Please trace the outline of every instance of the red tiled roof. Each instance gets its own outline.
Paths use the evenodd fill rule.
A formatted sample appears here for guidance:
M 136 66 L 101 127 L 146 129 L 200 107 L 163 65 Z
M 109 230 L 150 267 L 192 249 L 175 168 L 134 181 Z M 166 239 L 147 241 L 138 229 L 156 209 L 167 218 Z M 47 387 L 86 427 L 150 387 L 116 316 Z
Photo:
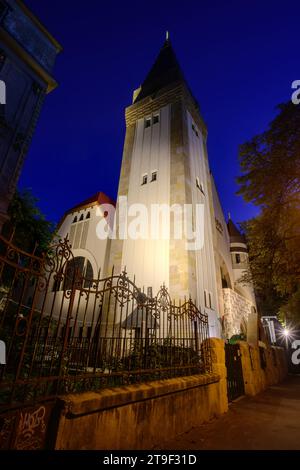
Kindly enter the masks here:
M 97 204 L 99 205 L 106 204 L 110 204 L 114 206 L 115 206 L 116 202 L 104 193 L 102 192 L 98 192 L 91 197 L 83 201 L 79 204 L 78 204 L 67 211 L 66 210 L 66 214 L 74 212 L 79 210 L 82 208 L 90 206 Z

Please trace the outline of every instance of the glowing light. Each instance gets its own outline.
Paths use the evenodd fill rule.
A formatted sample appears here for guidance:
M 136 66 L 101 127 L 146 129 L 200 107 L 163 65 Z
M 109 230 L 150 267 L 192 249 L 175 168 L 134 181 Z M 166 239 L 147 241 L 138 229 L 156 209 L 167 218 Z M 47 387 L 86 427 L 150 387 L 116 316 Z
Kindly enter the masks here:
M 288 337 L 290 333 L 288 329 L 285 328 L 283 331 L 284 336 L 287 337 Z

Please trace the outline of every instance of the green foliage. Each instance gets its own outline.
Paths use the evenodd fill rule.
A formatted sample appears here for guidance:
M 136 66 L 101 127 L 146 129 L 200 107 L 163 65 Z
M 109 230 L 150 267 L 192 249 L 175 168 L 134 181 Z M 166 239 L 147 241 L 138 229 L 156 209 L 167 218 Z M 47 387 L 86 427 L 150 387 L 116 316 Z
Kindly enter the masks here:
M 28 252 L 32 252 L 37 244 L 36 254 L 39 255 L 44 252 L 46 252 L 52 240 L 54 233 L 54 224 L 48 221 L 37 206 L 37 200 L 32 194 L 30 190 L 24 190 L 16 192 L 10 205 L 9 210 L 10 221 L 5 226 L 3 232 L 5 236 L 9 236 L 10 231 L 14 230 L 14 234 L 13 243 L 17 246 Z
M 143 344 L 143 340 L 137 340 L 130 355 L 123 360 L 124 369 L 136 370 L 134 369 L 146 369 L 165 368 L 177 366 L 199 365 L 199 358 L 197 352 L 190 348 L 174 344 L 175 342 L 173 338 L 166 338 L 163 344 L 156 344 L 155 342 L 151 344 Z
M 298 286 L 298 288 L 279 309 L 279 317 L 282 321 L 296 325 L 300 323 L 300 286 Z
M 246 201 L 251 202 L 259 206 L 275 208 L 276 206 L 281 207 L 285 205 L 295 204 L 299 209 L 300 177 L 300 106 L 296 106 L 289 102 L 278 106 L 279 113 L 271 123 L 268 130 L 260 135 L 254 137 L 251 141 L 246 143 L 241 146 L 239 155 L 242 174 L 237 180 L 240 186 L 239 194 L 243 196 Z
M 263 314 L 274 314 L 285 304 L 289 305 L 289 299 L 293 297 L 299 288 L 300 282 L 300 106 L 296 106 L 289 102 L 278 107 L 279 113 L 271 123 L 267 131 L 241 146 L 240 151 L 240 160 L 242 175 L 237 179 L 240 186 L 239 192 L 247 202 L 251 202 L 259 206 L 261 210 L 258 216 L 242 224 L 248 243 L 250 268 L 243 278 L 243 282 L 253 280 L 261 309 Z M 300 319 L 299 308 L 297 314 Z
M 239 341 L 245 341 L 246 339 L 245 335 L 241 333 L 242 334 L 233 335 L 229 340 L 229 344 L 235 344 Z

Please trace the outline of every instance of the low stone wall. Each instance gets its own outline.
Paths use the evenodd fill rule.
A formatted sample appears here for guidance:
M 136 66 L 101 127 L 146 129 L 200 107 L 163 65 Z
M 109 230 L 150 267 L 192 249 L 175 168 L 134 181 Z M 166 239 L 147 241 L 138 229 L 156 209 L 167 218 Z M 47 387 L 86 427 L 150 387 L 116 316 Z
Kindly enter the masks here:
M 216 338 L 211 338 L 208 340 L 211 354 L 212 364 L 212 372 L 218 375 L 220 379 L 219 381 L 220 397 L 220 412 L 224 413 L 228 411 L 227 385 L 227 370 L 225 362 L 225 343 L 223 340 Z
M 109 449 L 113 450 L 122 449 L 150 449 L 173 437 L 222 413 L 227 406 L 227 398 L 224 394 L 224 387 L 217 373 L 197 375 L 150 382 L 145 384 L 133 385 L 80 394 L 61 397 L 62 410 L 59 419 L 55 448 L 72 450 L 77 449 Z
M 281 382 L 287 376 L 287 364 L 286 355 L 284 349 L 279 347 L 251 347 L 247 342 L 240 341 L 239 343 L 240 347 L 244 381 L 245 391 L 245 395 L 255 395 L 261 392 L 271 385 Z M 261 367 L 260 353 L 264 355 L 265 368 Z
M 174 378 L 140 384 L 60 397 L 61 412 L 59 416 L 55 444 L 55 449 L 78 450 L 83 449 L 94 450 L 151 449 L 161 444 L 166 440 L 224 413 L 228 410 L 227 387 L 227 371 L 225 361 L 225 344 L 222 339 L 210 338 L 209 343 L 212 360 L 212 373 L 208 374 Z M 255 395 L 271 385 L 282 381 L 287 373 L 286 357 L 283 349 L 275 347 L 265 349 L 265 369 L 261 367 L 259 347 L 253 348 L 245 342 L 240 342 L 240 347 L 246 395 Z
M 150 449 L 173 437 L 222 413 L 222 404 L 225 400 L 221 397 L 220 380 L 218 374 L 207 374 L 163 380 L 137 385 L 108 389 L 97 392 L 92 392 L 75 395 L 70 395 L 61 398 L 62 410 L 59 421 L 55 449 L 134 449 Z

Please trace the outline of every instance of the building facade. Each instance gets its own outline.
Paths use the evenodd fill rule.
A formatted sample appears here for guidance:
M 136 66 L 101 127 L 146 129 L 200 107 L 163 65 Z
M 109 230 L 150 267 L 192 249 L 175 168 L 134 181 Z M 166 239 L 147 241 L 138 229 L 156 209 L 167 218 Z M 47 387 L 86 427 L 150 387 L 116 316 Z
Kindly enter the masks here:
M 61 47 L 34 15 L 25 6 L 20 0 L 0 0 L 0 77 L 1 83 L 5 90 L 6 100 L 1 104 L 0 127 L 0 231 L 7 218 L 7 209 L 15 190 L 22 167 L 43 103 L 46 94 L 52 91 L 57 85 L 52 73 L 57 54 L 61 51 Z
M 234 334 L 253 332 L 252 326 L 257 320 L 255 299 L 252 286 L 240 284 L 239 280 L 247 266 L 247 248 L 245 240 L 231 220 L 226 223 L 209 165 L 207 150 L 207 129 L 199 111 L 199 107 L 186 82 L 168 38 L 164 44 L 154 64 L 140 88 L 133 93 L 133 103 L 125 110 L 126 132 L 114 223 L 115 235 L 109 244 L 100 239 L 96 248 L 97 229 L 91 224 L 88 230 L 86 249 L 93 254 L 94 264 L 103 269 L 103 273 L 110 273 L 113 266 L 116 275 L 125 269 L 131 279 L 135 278 L 135 283 L 149 295 L 155 295 L 163 283 L 168 288 L 171 298 L 178 302 L 190 297 L 209 317 L 210 336 L 231 338 Z M 60 235 L 69 235 L 75 254 L 78 250 L 74 219 L 80 214 L 73 210 L 67 214 L 60 229 Z M 174 235 L 179 224 L 175 209 L 186 207 L 190 210 L 192 233 L 182 230 L 180 238 Z M 165 233 L 153 238 L 153 231 L 163 220 Z M 124 231 L 124 216 L 126 230 L 133 222 L 136 236 L 130 236 L 130 230 Z M 199 246 L 190 242 L 195 233 L 201 242 Z M 182 228 L 187 224 L 187 215 L 183 213 Z M 148 223 L 147 228 L 142 230 L 141 225 L 146 218 Z M 153 207 L 160 207 L 153 220 Z M 126 201 L 125 214 L 122 200 Z M 138 222 L 135 218 L 140 210 Z
M 61 317 L 65 320 L 68 314 L 69 302 L 64 299 L 64 292 L 71 288 L 75 271 L 78 271 L 85 279 L 82 287 L 87 289 L 92 288 L 93 280 L 104 278 L 107 274 L 110 249 L 110 241 L 109 237 L 100 239 L 97 235 L 97 227 L 100 222 L 107 219 L 108 215 L 107 208 L 114 207 L 114 201 L 101 192 L 96 193 L 96 194 L 67 211 L 64 215 L 58 226 L 58 239 L 68 239 L 72 249 L 72 257 L 68 260 L 68 264 L 64 267 L 65 277 L 59 281 L 53 274 L 45 300 L 42 297 L 39 302 L 39 308 L 44 309 L 46 315 L 51 316 L 56 321 Z M 78 290 L 75 295 L 74 302 L 76 306 L 78 320 L 76 323 L 77 334 L 81 336 L 92 335 L 91 331 L 92 319 L 95 313 L 96 306 L 99 302 L 92 293 L 89 293 L 88 298 L 82 299 Z
M 67 211 L 59 224 L 58 232 L 59 237 L 63 239 L 67 237 L 72 247 L 72 253 L 74 257 L 83 259 L 81 271 L 86 272 L 88 265 L 89 277 L 93 279 L 97 278 L 99 273 L 104 276 L 107 274 L 111 240 L 107 237 L 102 239 L 97 236 L 97 226 L 101 220 L 106 219 L 107 215 L 106 208 L 110 206 L 114 207 L 115 202 L 102 192 L 98 193 Z
M 153 203 L 170 207 L 175 205 L 192 207 L 194 220 L 196 205 L 204 205 L 203 248 L 198 250 L 187 249 L 190 240 L 184 232 L 179 240 L 174 237 L 174 216 L 169 219 L 169 235 L 166 239 L 122 240 L 113 240 L 111 251 L 111 264 L 119 271 L 125 266 L 130 276 L 135 275 L 138 284 L 157 292 L 163 281 L 168 288 L 171 296 L 176 300 L 192 297 L 209 315 L 211 327 L 215 335 L 219 335 L 219 326 L 217 316 L 217 297 L 212 228 L 213 209 L 211 203 L 211 191 L 209 167 L 206 148 L 207 130 L 199 111 L 199 107 L 188 87 L 169 40 L 167 39 L 150 71 L 142 85 L 134 94 L 133 104 L 126 109 L 126 133 L 118 196 L 126 196 L 129 206 L 138 202 L 145 204 L 150 214 Z

